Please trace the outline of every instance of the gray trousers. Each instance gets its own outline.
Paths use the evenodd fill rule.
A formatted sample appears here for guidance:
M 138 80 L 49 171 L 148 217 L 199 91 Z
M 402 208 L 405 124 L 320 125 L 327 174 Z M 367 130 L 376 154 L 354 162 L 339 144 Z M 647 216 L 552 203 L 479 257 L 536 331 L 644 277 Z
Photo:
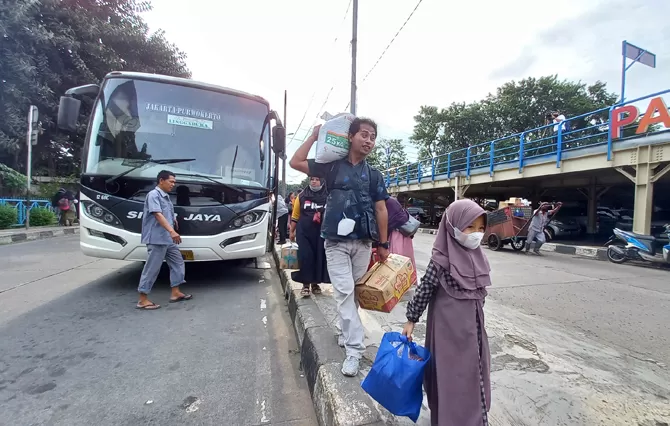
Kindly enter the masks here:
M 138 289 L 138 293 L 149 294 L 158 276 L 164 260 L 165 260 L 169 268 L 171 287 L 175 287 L 185 282 L 185 267 L 183 258 L 179 250 L 177 245 L 173 243 L 169 245 L 163 245 L 147 244 L 147 259 L 142 272 Z
M 357 240 L 341 241 L 325 240 L 325 248 L 328 271 L 334 292 L 334 298 L 337 303 L 338 317 L 336 328 L 344 335 L 346 355 L 360 359 L 365 351 L 365 346 L 364 342 L 365 334 L 364 328 L 358 312 L 358 305 L 355 295 L 355 284 L 367 271 L 371 257 L 371 243 Z
M 535 240 L 535 246 L 534 251 L 539 252 L 541 247 L 546 241 L 544 231 L 529 230 L 527 235 L 526 246 L 526 251 L 529 251 L 531 243 Z

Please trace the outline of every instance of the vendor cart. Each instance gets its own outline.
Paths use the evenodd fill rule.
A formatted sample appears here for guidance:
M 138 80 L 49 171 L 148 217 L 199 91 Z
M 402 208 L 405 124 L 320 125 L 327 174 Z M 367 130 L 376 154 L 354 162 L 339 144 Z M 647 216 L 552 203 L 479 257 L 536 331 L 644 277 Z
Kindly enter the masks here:
M 483 240 L 491 250 L 497 251 L 509 243 L 515 251 L 519 251 L 523 249 L 527 238 L 528 230 L 532 218 L 534 214 L 533 209 L 528 206 L 516 206 L 512 205 L 487 213 L 487 230 L 484 235 Z M 557 206 L 554 210 L 553 218 L 561 206 Z

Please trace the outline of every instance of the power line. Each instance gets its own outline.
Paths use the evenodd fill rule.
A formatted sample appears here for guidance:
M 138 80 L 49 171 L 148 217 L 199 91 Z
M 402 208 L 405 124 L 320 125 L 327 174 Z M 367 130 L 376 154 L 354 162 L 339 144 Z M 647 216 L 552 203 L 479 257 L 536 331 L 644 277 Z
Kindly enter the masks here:
M 421 4 L 423 0 L 419 0 L 414 8 L 405 21 L 393 37 L 381 54 L 375 63 L 372 67 L 366 74 L 362 80 L 361 84 L 367 80 L 368 76 L 372 73 L 386 53 L 395 40 L 410 20 L 418 8 Z M 350 101 L 345 108 L 345 111 L 350 107 Z
M 309 103 L 297 128 L 288 144 L 286 145 L 287 149 L 294 140 L 296 134 L 301 127 L 303 122 L 316 95 L 316 88 L 312 95 Z M 346 20 L 352 4 L 352 0 L 350 0 L 348 5 L 343 19 L 339 27 L 335 38 L 333 42 L 333 47 L 336 45 L 343 27 L 344 23 Z M 330 90 L 327 99 L 330 95 L 330 92 L 332 92 L 334 85 Z M 313 125 L 310 127 L 314 127 Z

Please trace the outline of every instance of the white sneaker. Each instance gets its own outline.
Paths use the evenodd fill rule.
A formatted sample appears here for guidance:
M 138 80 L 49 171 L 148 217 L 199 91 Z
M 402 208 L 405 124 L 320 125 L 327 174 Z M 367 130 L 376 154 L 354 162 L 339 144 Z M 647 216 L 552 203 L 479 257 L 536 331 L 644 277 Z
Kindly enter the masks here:
M 345 376 L 350 377 L 354 377 L 358 374 L 359 370 L 359 359 L 355 358 L 351 356 L 348 356 L 343 363 L 341 372 Z
M 343 348 L 345 347 L 345 342 L 346 344 L 343 334 L 341 334 L 337 336 L 337 341 L 339 346 Z

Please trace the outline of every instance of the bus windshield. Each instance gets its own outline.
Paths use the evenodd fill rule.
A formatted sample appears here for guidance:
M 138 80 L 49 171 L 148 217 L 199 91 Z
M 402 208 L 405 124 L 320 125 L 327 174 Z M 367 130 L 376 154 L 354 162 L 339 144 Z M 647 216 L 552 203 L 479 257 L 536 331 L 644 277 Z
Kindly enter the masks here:
M 216 180 L 226 184 L 267 187 L 270 167 L 268 133 L 265 132 L 263 144 L 259 143 L 261 129 L 269 109 L 264 103 L 235 95 L 173 84 L 131 79 L 113 78 L 106 81 L 93 113 L 84 171 L 88 174 L 114 176 L 132 169 L 125 177 L 154 179 L 160 170 L 167 169 L 178 174 L 180 181 Z M 166 165 L 151 160 L 184 159 L 184 161 Z

